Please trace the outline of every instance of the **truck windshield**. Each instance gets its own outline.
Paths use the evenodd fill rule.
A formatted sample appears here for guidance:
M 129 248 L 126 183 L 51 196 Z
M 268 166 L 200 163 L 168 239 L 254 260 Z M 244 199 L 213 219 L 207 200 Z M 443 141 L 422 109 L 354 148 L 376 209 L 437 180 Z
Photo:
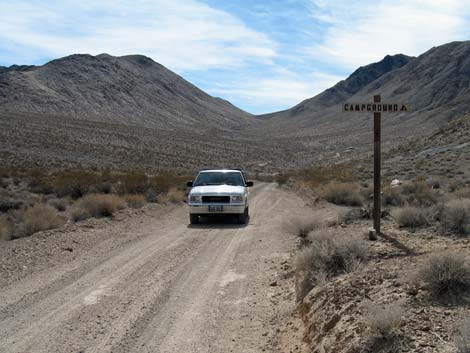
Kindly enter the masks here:
M 194 183 L 194 186 L 223 185 L 244 186 L 244 181 L 242 176 L 240 172 L 203 172 L 199 174 Z

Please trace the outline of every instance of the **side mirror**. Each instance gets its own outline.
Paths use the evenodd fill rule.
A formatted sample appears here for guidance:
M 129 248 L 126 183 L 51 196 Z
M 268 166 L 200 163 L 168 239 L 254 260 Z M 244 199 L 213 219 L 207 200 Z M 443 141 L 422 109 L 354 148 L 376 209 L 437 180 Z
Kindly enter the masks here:
M 247 181 L 246 184 L 247 187 L 253 187 L 254 184 L 253 181 Z
M 186 183 L 187 187 L 193 187 L 193 181 L 189 181 Z

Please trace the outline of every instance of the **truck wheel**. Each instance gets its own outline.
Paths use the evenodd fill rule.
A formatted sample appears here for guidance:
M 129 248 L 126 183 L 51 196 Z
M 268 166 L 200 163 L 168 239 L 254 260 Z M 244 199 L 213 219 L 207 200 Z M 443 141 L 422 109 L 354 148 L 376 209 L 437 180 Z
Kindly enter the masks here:
M 246 208 L 244 213 L 243 214 L 239 214 L 238 217 L 238 224 L 246 224 L 248 220 L 248 217 L 249 213 L 248 208 Z
M 199 217 L 198 215 L 190 214 L 190 223 L 193 224 L 199 224 Z

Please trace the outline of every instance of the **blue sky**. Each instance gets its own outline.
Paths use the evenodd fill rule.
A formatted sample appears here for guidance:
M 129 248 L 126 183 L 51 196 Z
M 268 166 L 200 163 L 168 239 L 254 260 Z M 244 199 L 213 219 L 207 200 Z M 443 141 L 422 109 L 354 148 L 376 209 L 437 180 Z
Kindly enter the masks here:
M 418 55 L 432 47 L 451 41 L 470 39 L 470 0 L 407 0 L 385 1 L 264 0 L 101 0 L 24 0 L 18 1 L 0 0 L 0 65 L 23 64 L 42 64 L 52 59 L 75 53 L 99 54 L 105 52 L 113 55 L 144 54 L 169 68 L 212 95 L 219 96 L 252 113 L 264 113 L 288 108 L 320 92 L 346 77 L 359 66 L 380 60 L 386 55 L 399 53 Z

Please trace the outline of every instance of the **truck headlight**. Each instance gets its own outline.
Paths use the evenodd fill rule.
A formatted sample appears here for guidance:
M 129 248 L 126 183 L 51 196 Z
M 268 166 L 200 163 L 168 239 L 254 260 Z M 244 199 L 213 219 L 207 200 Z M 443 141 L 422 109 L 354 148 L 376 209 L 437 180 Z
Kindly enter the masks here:
M 243 202 L 244 200 L 244 196 L 240 195 L 235 195 L 237 196 L 232 196 L 231 199 L 232 202 Z
M 190 196 L 189 201 L 192 203 L 201 203 L 202 199 L 201 200 L 201 196 Z

